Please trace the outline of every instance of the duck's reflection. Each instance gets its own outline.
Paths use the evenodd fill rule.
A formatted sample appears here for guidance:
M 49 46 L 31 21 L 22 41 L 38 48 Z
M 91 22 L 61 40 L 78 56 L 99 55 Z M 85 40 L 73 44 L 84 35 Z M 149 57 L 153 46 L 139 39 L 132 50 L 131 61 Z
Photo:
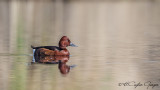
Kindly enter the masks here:
M 59 68 L 61 74 L 68 74 L 69 73 L 71 68 L 75 67 L 75 65 L 70 66 L 66 64 L 68 62 L 69 58 L 69 56 L 34 56 L 33 61 L 31 62 L 35 63 L 50 64 L 58 64 L 58 68 Z
M 62 62 L 60 59 L 58 66 L 59 70 L 60 70 L 61 74 L 65 74 L 69 73 L 71 67 L 65 63 L 67 62 L 65 61 Z

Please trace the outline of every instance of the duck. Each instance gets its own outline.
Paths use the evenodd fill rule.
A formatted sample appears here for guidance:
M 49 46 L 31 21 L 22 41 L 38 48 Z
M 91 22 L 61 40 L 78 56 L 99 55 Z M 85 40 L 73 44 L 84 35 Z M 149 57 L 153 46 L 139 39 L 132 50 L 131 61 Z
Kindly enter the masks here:
M 36 56 L 34 61 L 32 60 L 33 63 L 37 63 L 50 64 L 58 64 L 59 62 L 60 61 L 64 63 L 69 61 L 69 57 L 71 56 Z
M 34 57 L 35 56 L 58 56 L 56 55 L 61 56 L 65 56 L 70 55 L 69 51 L 67 49 L 68 46 L 77 47 L 79 47 L 77 45 L 73 44 L 67 36 L 62 36 L 62 37 L 59 42 L 59 46 L 41 46 L 35 47 L 31 45 L 31 47 L 33 50 Z

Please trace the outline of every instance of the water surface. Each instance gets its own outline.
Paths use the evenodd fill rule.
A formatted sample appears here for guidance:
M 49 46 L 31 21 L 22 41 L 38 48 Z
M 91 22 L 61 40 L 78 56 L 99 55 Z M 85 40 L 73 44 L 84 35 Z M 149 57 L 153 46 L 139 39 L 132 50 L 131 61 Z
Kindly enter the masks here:
M 153 1 L 149 0 L 147 1 L 121 1 L 113 2 L 109 1 L 103 2 L 76 2 L 72 1 L 68 2 L 20 2 L 16 1 L 10 2 L 0 2 L 0 47 L 0 89 L 2 90 L 146 90 L 148 86 L 139 86 L 135 89 L 135 86 L 119 86 L 120 83 L 135 81 L 135 85 L 139 82 L 143 84 L 148 81 L 159 84 L 159 86 L 153 87 L 148 87 L 148 90 L 159 90 L 160 86 L 160 39 L 160 10 L 159 12 L 160 4 L 158 1 Z M 29 45 L 39 46 L 46 45 L 58 45 L 58 40 L 64 35 L 68 36 L 74 44 L 80 46 L 75 48 L 71 47 L 67 47 L 71 54 L 71 56 L 67 64 L 70 65 L 77 65 L 66 75 L 62 75 L 59 71 L 58 64 L 51 65 L 38 63 L 34 64 L 31 64 L 32 60 L 32 50 Z

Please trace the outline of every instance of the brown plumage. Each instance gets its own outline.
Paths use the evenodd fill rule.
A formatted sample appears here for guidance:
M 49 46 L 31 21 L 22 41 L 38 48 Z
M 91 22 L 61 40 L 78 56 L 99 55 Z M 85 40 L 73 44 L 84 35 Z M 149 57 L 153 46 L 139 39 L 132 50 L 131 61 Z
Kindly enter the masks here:
M 55 55 L 53 56 L 59 55 L 63 56 L 64 55 L 70 55 L 70 54 L 66 47 L 70 46 L 77 47 L 77 46 L 72 43 L 71 42 L 67 36 L 63 36 L 60 40 L 59 43 L 59 47 L 57 46 L 41 46 L 37 47 L 31 46 L 31 48 L 35 49 L 34 55 L 43 56 L 48 56 Z

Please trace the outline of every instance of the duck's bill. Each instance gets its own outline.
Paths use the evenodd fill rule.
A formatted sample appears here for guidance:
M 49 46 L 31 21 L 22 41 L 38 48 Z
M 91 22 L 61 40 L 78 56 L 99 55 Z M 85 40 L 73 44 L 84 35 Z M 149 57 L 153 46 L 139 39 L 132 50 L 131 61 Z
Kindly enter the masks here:
M 70 46 L 74 47 L 78 47 L 78 46 L 72 43 L 70 43 Z

